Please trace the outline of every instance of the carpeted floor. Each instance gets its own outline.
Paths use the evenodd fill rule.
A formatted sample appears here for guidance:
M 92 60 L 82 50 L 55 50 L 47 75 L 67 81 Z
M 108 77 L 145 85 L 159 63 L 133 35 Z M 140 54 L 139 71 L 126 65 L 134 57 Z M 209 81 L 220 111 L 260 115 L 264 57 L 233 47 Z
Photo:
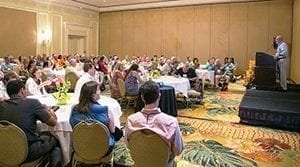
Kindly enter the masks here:
M 240 120 L 238 116 L 238 109 L 242 98 L 245 91 L 245 87 L 242 85 L 242 81 L 238 81 L 237 83 L 231 83 L 230 82 L 228 91 L 220 91 L 216 89 L 209 88 L 205 89 L 203 103 L 204 101 L 204 105 L 192 105 L 192 107 L 187 109 L 182 109 L 178 111 L 179 116 L 195 118 L 200 118 L 210 120 L 214 120 L 234 122 L 239 122 Z
M 255 127 L 239 124 L 238 107 L 245 90 L 240 81 L 234 84 L 230 84 L 229 91 L 223 92 L 212 89 L 208 89 L 205 93 L 204 101 L 204 105 L 194 105 L 190 108 L 186 109 L 180 109 L 178 119 L 185 143 L 185 148 L 182 154 L 176 158 L 177 166 L 182 167 L 207 166 L 267 166 L 296 166 L 300 166 L 300 133 L 272 129 L 261 127 Z M 114 160 L 116 164 L 127 166 L 132 166 L 133 162 L 128 151 L 125 146 L 123 141 L 118 142 L 114 151 Z M 121 122 L 125 123 L 127 116 L 133 113 L 133 109 L 124 109 Z

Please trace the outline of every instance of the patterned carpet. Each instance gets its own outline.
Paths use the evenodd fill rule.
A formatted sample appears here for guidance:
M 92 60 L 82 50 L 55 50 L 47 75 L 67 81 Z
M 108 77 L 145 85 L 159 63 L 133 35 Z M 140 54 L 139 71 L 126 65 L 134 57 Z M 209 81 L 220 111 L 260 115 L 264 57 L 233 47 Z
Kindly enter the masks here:
M 268 128 L 243 125 L 239 124 L 238 111 L 238 106 L 245 90 L 240 82 L 230 85 L 229 91 L 224 92 L 213 90 L 209 90 L 205 92 L 204 105 L 193 105 L 192 108 L 180 110 L 178 119 L 185 143 L 185 148 L 182 154 L 175 159 L 178 167 L 218 166 L 222 167 L 259 166 L 268 167 L 274 166 L 293 167 L 300 166 L 300 133 L 272 129 Z M 131 158 L 129 153 L 125 146 L 123 141 L 118 142 L 114 151 L 114 163 L 126 166 L 133 166 L 134 162 Z M 127 117 L 133 112 L 133 109 L 123 110 L 123 115 L 120 122 L 125 122 Z
M 192 105 L 192 107 L 188 109 L 182 109 L 178 111 L 179 116 L 196 118 L 200 118 L 210 120 L 214 120 L 234 122 L 238 123 L 240 120 L 238 116 L 238 111 L 239 105 L 243 96 L 245 92 L 245 88 L 242 84 L 242 81 L 238 81 L 237 83 L 231 83 L 230 82 L 228 91 L 220 91 L 216 89 L 209 88 L 205 89 L 203 103 L 204 101 L 204 105 Z

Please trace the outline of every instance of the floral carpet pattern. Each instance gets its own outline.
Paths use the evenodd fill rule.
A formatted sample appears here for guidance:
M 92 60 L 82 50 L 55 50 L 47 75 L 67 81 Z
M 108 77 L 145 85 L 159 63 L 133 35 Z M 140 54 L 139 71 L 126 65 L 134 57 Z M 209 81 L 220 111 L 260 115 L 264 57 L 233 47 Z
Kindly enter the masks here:
M 178 167 L 197 167 L 201 166 L 210 167 L 254 167 L 258 166 L 269 167 L 300 167 L 300 133 L 273 129 L 262 127 L 256 127 L 239 124 L 238 110 L 239 104 L 246 89 L 239 83 L 230 84 L 229 91 L 222 92 L 213 89 L 205 91 L 204 101 L 204 105 L 193 105 L 192 108 L 188 108 L 179 110 L 178 120 L 185 144 L 185 148 L 180 156 L 175 158 Z M 114 163 L 123 166 L 133 166 L 134 162 L 131 158 L 128 150 L 125 145 L 123 139 L 116 144 L 114 151 Z M 133 110 L 129 109 L 124 111 L 120 121 L 124 123 Z
M 192 105 L 192 107 L 187 109 L 182 109 L 178 111 L 179 116 L 195 118 L 199 118 L 211 120 L 218 120 L 223 121 L 236 122 L 236 123 L 240 121 L 238 114 L 239 105 L 243 96 L 245 92 L 245 88 L 246 87 L 242 86 L 241 81 L 240 81 L 236 83 L 231 83 L 230 82 L 228 91 L 222 91 L 214 89 L 209 88 L 204 91 L 204 96 L 203 101 L 204 105 Z
M 185 144 L 185 148 L 181 155 L 175 158 L 178 167 L 188 167 L 209 166 L 213 167 L 217 166 L 222 167 L 242 167 L 246 166 L 253 167 L 259 166 L 268 167 L 274 166 L 279 167 L 297 167 L 300 163 L 300 134 L 296 132 L 291 132 L 258 127 L 254 127 L 227 122 L 195 119 L 190 118 L 178 117 L 181 130 Z M 131 158 L 128 150 L 125 146 L 124 141 L 118 142 L 114 151 L 114 160 L 116 164 L 121 164 L 124 166 L 133 166 L 134 162 Z

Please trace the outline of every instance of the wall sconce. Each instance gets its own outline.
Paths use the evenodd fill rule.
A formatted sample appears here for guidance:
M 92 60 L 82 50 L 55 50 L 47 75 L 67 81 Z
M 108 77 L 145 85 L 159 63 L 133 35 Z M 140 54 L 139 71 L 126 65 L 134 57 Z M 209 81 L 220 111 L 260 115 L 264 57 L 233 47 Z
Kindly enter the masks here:
M 40 38 L 42 46 L 47 46 L 50 40 L 50 33 L 49 29 L 42 29 L 41 32 Z

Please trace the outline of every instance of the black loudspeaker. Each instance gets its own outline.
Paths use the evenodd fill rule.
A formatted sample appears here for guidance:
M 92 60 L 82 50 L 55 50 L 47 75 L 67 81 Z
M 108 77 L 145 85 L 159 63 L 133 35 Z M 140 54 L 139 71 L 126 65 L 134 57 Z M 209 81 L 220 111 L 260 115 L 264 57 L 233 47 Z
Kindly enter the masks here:
M 269 67 L 255 67 L 255 84 L 258 85 L 274 85 L 275 87 L 276 79 L 276 73 L 275 68 Z

